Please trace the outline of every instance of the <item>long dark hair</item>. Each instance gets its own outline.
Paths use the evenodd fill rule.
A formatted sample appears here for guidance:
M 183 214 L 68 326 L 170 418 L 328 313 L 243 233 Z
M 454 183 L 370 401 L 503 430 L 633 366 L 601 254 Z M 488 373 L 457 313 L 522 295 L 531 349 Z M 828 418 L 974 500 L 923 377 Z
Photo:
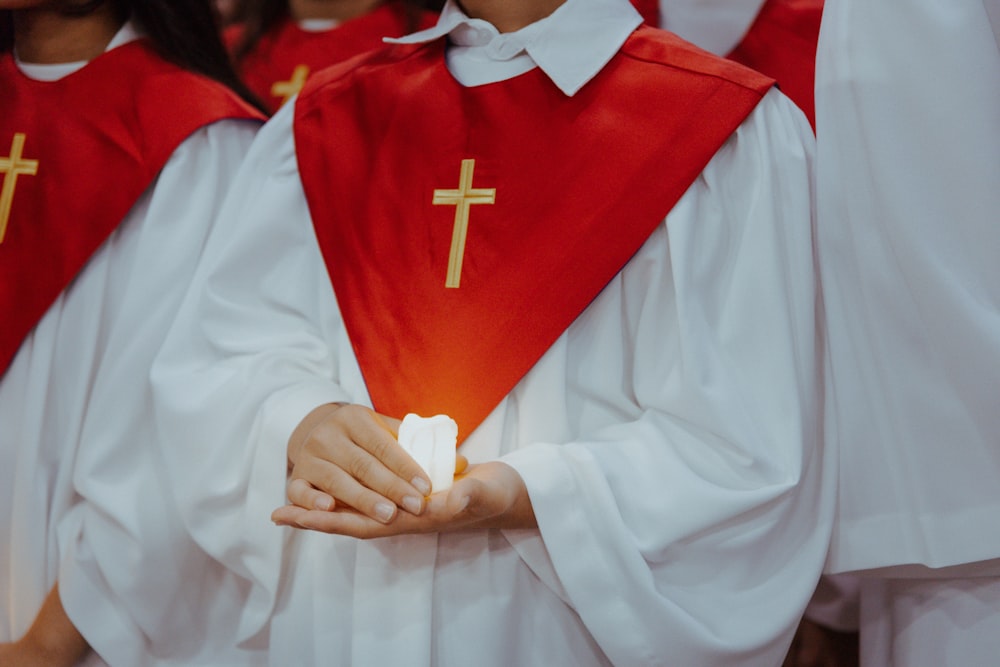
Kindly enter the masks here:
M 65 2 L 60 11 L 72 15 L 84 15 L 106 4 L 110 5 L 117 18 L 123 22 L 130 17 L 148 38 L 155 51 L 164 59 L 185 69 L 211 78 L 227 86 L 252 105 L 263 111 L 264 107 L 241 81 L 234 70 L 219 36 L 219 21 L 211 0 L 87 0 L 83 2 Z M 10 51 L 13 46 L 13 15 L 11 10 L 0 11 L 0 52 Z
M 289 16 L 288 0 L 238 0 L 233 21 L 242 25 L 242 31 L 238 40 L 232 49 L 233 61 L 238 63 L 251 52 L 266 33 Z M 445 0 L 387 0 L 398 2 L 405 11 L 408 31 L 413 31 L 418 27 L 421 10 L 441 11 Z

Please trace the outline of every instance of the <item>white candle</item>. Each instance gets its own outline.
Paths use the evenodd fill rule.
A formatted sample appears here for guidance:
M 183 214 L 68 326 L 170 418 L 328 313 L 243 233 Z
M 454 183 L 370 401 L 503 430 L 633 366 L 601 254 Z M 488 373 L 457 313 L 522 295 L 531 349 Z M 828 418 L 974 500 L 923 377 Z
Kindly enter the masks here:
M 405 416 L 399 428 L 398 437 L 399 443 L 424 470 L 430 478 L 433 493 L 447 490 L 453 483 L 456 461 L 456 447 L 458 428 L 456 422 L 445 414 L 426 418 L 411 413 Z

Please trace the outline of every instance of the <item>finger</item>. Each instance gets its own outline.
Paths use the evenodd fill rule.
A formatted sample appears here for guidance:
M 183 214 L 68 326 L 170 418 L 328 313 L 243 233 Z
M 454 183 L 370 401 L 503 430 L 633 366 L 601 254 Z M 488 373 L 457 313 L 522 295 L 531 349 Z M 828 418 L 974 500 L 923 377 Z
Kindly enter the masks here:
M 276 509 L 271 518 L 281 525 L 289 525 L 302 529 L 347 536 L 362 539 L 367 539 L 419 532 L 426 532 L 434 528 L 423 525 L 424 519 L 401 514 L 401 520 L 386 525 L 362 514 L 344 508 L 333 512 L 308 511 L 293 507 L 285 507 Z
M 390 429 L 398 421 L 378 414 L 362 406 L 350 405 L 337 410 L 329 421 L 316 428 L 311 436 L 319 443 L 316 449 L 322 453 L 321 457 L 333 461 L 350 472 L 362 483 L 392 500 L 409 511 L 422 510 L 422 497 L 430 493 L 430 481 L 423 469 L 401 448 Z M 406 496 L 415 496 L 420 508 L 403 503 Z M 358 450 L 365 452 L 379 463 L 375 466 L 371 460 L 358 455 Z
M 353 510 L 338 509 L 334 512 L 324 512 L 317 510 L 309 510 L 293 505 L 285 505 L 274 510 L 271 515 L 271 519 L 277 526 L 287 526 L 302 529 L 306 529 L 302 521 L 309 523 L 308 517 L 313 514 L 332 514 L 336 512 L 353 512 Z
M 353 470 L 346 470 L 341 464 L 320 459 L 312 459 L 306 464 L 297 465 L 293 471 L 293 478 L 299 478 L 313 487 L 327 493 L 340 504 L 345 504 L 382 523 L 388 523 L 396 517 L 397 506 L 394 501 L 364 485 L 356 477 Z M 422 498 L 412 494 L 404 497 L 402 501 L 417 509 L 416 503 L 422 503 Z M 361 453 L 372 460 L 372 465 L 378 465 L 368 454 Z M 308 509 L 307 505 L 296 504 Z M 390 473 L 384 472 L 388 477 L 392 477 Z
M 515 469 L 502 462 L 491 462 L 470 467 L 465 475 L 458 479 L 449 491 L 447 499 L 453 521 L 497 528 L 536 528 L 537 523 L 527 490 L 522 479 Z
M 313 509 L 325 511 L 331 511 L 335 506 L 335 499 L 330 495 L 314 487 L 305 480 L 300 478 L 292 480 L 288 485 L 286 493 L 289 501 L 298 506 L 307 509 Z
M 423 511 L 427 483 L 422 479 L 414 479 L 411 483 L 401 478 L 381 460 L 369 452 L 372 440 L 383 440 L 386 447 L 393 447 L 409 459 L 389 433 L 386 426 L 373 411 L 362 406 L 349 405 L 336 410 L 330 418 L 311 432 L 308 442 L 299 455 L 301 464 L 309 465 L 317 460 L 330 462 L 344 470 L 360 483 L 410 513 L 419 514 Z M 333 482 L 341 481 L 341 477 L 331 476 L 324 472 L 329 481 L 313 477 L 308 473 L 301 474 L 315 486 L 342 501 L 355 502 L 342 495 L 344 490 L 332 486 Z M 372 510 L 365 507 L 357 508 L 370 514 Z M 352 486 L 346 488 L 356 493 L 357 489 Z M 414 461 L 413 467 L 420 469 Z
M 380 424 L 391 436 L 393 439 L 398 441 L 398 433 L 402 421 L 377 412 L 373 412 L 376 422 Z
M 395 475 L 406 482 L 422 495 L 427 496 L 431 491 L 430 479 L 427 474 L 399 444 L 397 440 L 399 421 L 369 410 L 369 419 L 354 418 L 357 413 L 348 413 L 345 417 L 353 417 L 349 423 L 351 438 L 355 443 L 373 456 Z
M 411 484 L 407 484 L 386 467 L 381 461 L 366 451 L 357 447 L 347 450 L 340 450 L 334 454 L 332 462 L 365 487 L 385 498 L 410 513 L 419 515 L 424 509 L 424 495 Z M 357 507 L 349 501 L 347 502 L 353 507 Z M 335 497 L 346 499 L 339 495 Z
M 476 520 L 490 517 L 497 513 L 495 500 L 489 484 L 479 479 L 466 477 L 456 482 L 448 492 L 447 501 L 447 507 L 450 514 L 455 520 Z
M 271 521 L 280 526 L 285 526 L 300 527 L 297 521 L 310 511 L 294 505 L 285 505 L 274 510 L 271 515 Z

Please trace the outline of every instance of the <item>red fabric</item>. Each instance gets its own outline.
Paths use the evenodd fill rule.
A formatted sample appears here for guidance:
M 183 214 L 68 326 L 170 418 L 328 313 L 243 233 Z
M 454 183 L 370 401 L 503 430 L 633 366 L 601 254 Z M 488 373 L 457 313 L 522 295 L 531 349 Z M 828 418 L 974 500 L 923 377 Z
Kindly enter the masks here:
M 419 47 L 395 47 L 344 68 L 329 70 L 312 79 L 296 105 L 296 147 L 302 180 L 319 241 L 346 326 L 376 409 L 390 415 L 447 413 L 458 421 L 460 441 L 471 433 L 633 255 L 773 82 L 758 74 L 690 47 L 665 31 L 641 27 L 599 75 L 573 97 L 564 96 L 538 69 L 502 83 L 463 89 L 448 73 L 443 56 L 444 40 Z M 495 188 L 495 204 L 472 205 L 460 288 L 444 287 L 456 207 L 432 204 L 435 189 L 457 189 L 463 159 L 476 159 L 472 188 Z
M 742 41 L 727 57 L 777 80 L 783 92 L 802 109 L 815 130 L 814 78 L 816 54 L 823 0 L 767 0 Z M 630 0 L 649 25 L 660 26 L 659 0 Z
M 815 130 L 815 108 L 814 95 L 815 61 L 823 4 L 823 0 L 767 0 L 744 39 L 727 57 L 776 79 L 782 91 L 802 109 Z
M 660 26 L 660 11 L 659 0 L 631 0 L 632 4 L 640 13 L 647 24 L 654 27 Z
M 294 20 L 285 20 L 261 38 L 252 51 L 243 58 L 238 66 L 241 77 L 253 93 L 274 113 L 285 101 L 285 96 L 272 94 L 274 84 L 290 81 L 297 67 L 306 66 L 310 74 L 368 51 L 384 46 L 382 37 L 398 37 L 413 30 L 430 27 L 436 22 L 437 14 L 430 12 L 420 12 L 415 26 L 410 25 L 407 13 L 401 3 L 388 2 L 367 14 L 346 22 L 329 31 L 313 32 L 302 30 Z M 242 26 L 233 26 L 223 34 L 230 50 L 234 49 L 242 33 Z
M 160 60 L 143 42 L 133 42 L 100 56 L 83 69 L 54 83 L 30 80 L 19 71 L 9 53 L 0 57 L 0 86 L 4 100 L 0 123 L 0 159 L 8 158 L 15 134 L 25 135 L 22 158 L 38 161 L 36 175 L 20 175 L 16 180 L 6 236 L 0 246 L 0 309 L 4 320 L 0 332 L 0 374 L 4 373 L 24 338 L 112 232 L 156 176 L 176 147 L 197 128 L 223 118 L 261 118 L 259 114 L 221 85 Z M 0 183 L 11 175 L 0 173 Z

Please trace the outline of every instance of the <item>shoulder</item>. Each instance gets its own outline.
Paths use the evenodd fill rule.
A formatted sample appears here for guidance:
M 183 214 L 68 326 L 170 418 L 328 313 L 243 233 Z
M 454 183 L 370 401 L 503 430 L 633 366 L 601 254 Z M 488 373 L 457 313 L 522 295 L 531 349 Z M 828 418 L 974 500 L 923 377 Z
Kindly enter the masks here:
M 443 64 L 443 40 L 424 44 L 395 44 L 359 55 L 325 69 L 311 76 L 300 94 L 297 106 L 303 110 L 319 102 L 349 91 L 363 84 L 376 86 L 390 80 L 395 80 L 430 66 L 439 59 Z
M 121 116 L 126 128 L 136 146 L 155 163 L 171 153 L 177 146 L 198 129 L 225 119 L 252 121 L 251 129 L 264 120 L 262 114 L 248 104 L 227 86 L 207 76 L 187 70 L 160 57 L 145 43 L 133 43 L 120 48 L 133 48 L 130 53 L 122 54 L 119 83 L 129 91 L 122 101 Z
M 180 66 L 162 59 L 147 46 L 142 45 L 131 58 L 132 96 L 140 120 L 151 116 L 154 122 L 159 122 L 171 115 L 178 114 L 191 117 L 220 118 L 238 118 L 250 120 L 263 120 L 263 116 L 226 85 L 205 75 L 190 71 Z
M 749 68 L 706 51 L 668 31 L 641 25 L 626 41 L 621 48 L 622 56 L 643 67 L 649 76 L 673 74 L 682 74 L 694 78 L 710 78 L 739 87 L 757 91 L 762 95 L 773 86 L 774 80 Z

